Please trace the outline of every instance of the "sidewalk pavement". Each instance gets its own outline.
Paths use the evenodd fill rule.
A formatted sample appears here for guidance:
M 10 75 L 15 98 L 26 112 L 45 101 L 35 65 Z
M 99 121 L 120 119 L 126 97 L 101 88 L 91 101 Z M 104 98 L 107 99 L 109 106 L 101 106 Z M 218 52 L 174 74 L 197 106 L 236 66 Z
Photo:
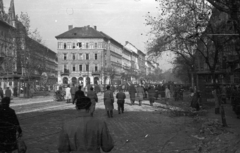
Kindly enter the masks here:
M 228 130 L 237 134 L 240 134 L 240 119 L 238 119 L 236 114 L 235 113 L 232 109 L 232 107 L 230 103 L 226 103 L 228 104 L 224 104 L 224 108 L 226 119 L 227 124 L 228 126 Z M 221 122 L 222 118 L 221 120 L 221 114 L 215 114 L 215 108 L 213 108 L 208 111 L 208 117 L 213 119 L 217 119 Z
M 55 95 L 51 94 L 48 96 L 36 96 L 32 98 L 27 98 L 13 97 L 14 98 L 10 101 L 15 104 L 15 103 L 28 102 L 38 102 L 53 101 L 54 100 L 54 96 Z
M 224 112 L 225 110 L 226 121 L 228 125 L 228 130 L 237 134 L 240 134 L 240 119 L 238 119 L 236 115 L 232 109 L 232 107 L 230 101 L 228 101 L 227 104 L 224 104 Z M 165 100 L 157 100 L 158 103 L 160 103 L 160 107 L 167 108 L 171 107 L 170 108 L 170 109 L 175 108 L 182 109 L 180 108 L 186 109 L 190 108 L 190 104 L 189 100 L 190 100 L 188 96 L 184 101 L 174 101 L 172 98 L 169 102 L 169 106 L 168 104 L 167 106 Z M 213 104 L 211 104 L 210 108 L 207 109 L 207 116 L 205 116 L 209 119 L 218 119 L 221 123 L 222 121 L 221 114 L 215 114 L 214 101 L 212 101 Z M 212 103 L 210 101 L 209 100 L 208 104 Z

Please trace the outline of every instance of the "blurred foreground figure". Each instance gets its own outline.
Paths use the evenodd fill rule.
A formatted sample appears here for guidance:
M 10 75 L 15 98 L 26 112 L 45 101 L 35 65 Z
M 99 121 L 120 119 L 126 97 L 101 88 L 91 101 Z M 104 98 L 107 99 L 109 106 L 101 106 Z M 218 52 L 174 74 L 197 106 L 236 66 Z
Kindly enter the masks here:
M 10 102 L 10 98 L 8 97 L 6 97 L 2 99 L 2 103 L 0 107 L 0 153 L 10 153 L 15 150 L 17 149 L 17 137 L 16 133 L 18 132 L 18 137 L 20 137 L 22 136 L 22 132 L 18 119 L 14 110 L 9 107 Z
M 101 149 L 105 152 L 110 152 L 113 148 L 114 146 L 112 138 L 108 130 L 107 124 L 103 121 L 97 118 L 94 118 L 90 116 L 90 111 L 89 111 L 91 104 L 91 99 L 87 97 L 83 96 L 78 98 L 76 104 L 77 114 L 76 118 L 66 121 L 65 121 L 61 132 L 60 132 L 58 148 L 59 153 L 101 153 L 100 149 Z

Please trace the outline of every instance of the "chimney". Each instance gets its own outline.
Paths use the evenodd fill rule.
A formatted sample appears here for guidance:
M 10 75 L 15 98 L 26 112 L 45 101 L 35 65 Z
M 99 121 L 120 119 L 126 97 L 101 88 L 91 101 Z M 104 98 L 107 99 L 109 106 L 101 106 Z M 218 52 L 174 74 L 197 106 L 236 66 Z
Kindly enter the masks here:
M 97 26 L 94 26 L 94 29 L 97 30 Z
M 69 30 L 73 29 L 73 25 L 70 25 L 68 26 Z

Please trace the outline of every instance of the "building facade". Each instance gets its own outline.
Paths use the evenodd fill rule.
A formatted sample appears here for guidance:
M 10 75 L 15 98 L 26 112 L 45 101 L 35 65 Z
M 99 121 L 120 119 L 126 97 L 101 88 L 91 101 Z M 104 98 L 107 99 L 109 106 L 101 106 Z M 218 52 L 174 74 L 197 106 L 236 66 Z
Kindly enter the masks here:
M 14 2 L 15 1 L 11 0 L 9 10 L 10 11 L 6 12 L 4 10 L 3 0 L 0 0 L 0 75 L 0 86 L 4 89 L 6 89 L 6 87 L 12 87 L 14 86 L 15 74 L 17 70 L 16 64 L 17 58 L 16 43 L 15 34 L 16 30 L 15 19 L 15 15 Z
M 122 65 L 122 55 L 121 57 L 122 49 L 122 45 L 113 39 L 109 36 L 102 32 L 97 31 L 97 26 L 92 27 L 88 26 L 82 27 L 75 27 L 69 26 L 69 30 L 55 37 L 57 38 L 58 44 L 58 72 L 59 70 L 58 79 L 58 84 L 80 84 L 84 86 L 91 84 L 106 84 L 110 83 L 111 78 L 114 74 L 114 78 L 120 74 Z
M 215 78 L 212 75 L 208 65 L 206 64 L 205 60 L 201 54 L 197 52 L 196 55 L 197 56 L 196 60 L 197 80 L 197 84 L 199 85 L 206 84 L 210 84 L 214 83 L 214 79 L 218 83 L 223 84 L 227 84 L 240 83 L 239 74 L 239 72 L 234 70 L 237 68 L 237 64 L 239 63 L 238 57 L 236 51 L 236 46 L 237 42 L 233 37 L 232 41 L 228 41 L 229 37 L 229 36 L 225 35 L 226 33 L 229 34 L 234 34 L 234 30 L 233 26 L 232 21 L 226 13 L 222 12 L 219 11 L 215 9 L 212 14 L 211 19 L 210 17 L 210 22 L 212 26 L 209 25 L 206 29 L 201 38 L 201 39 L 206 41 L 204 43 L 199 41 L 198 44 L 198 50 L 200 50 L 204 53 L 207 54 L 212 54 L 212 56 L 208 58 L 210 59 L 210 63 L 214 63 L 214 56 L 215 52 L 218 51 L 217 58 L 218 62 L 216 63 L 216 67 L 214 71 L 215 75 Z M 210 40 L 208 34 L 210 34 L 214 33 L 214 32 L 218 34 L 217 38 L 218 42 L 221 42 L 220 48 L 216 50 L 216 46 L 212 41 L 211 39 L 216 39 L 214 35 Z M 207 43 L 207 48 L 205 44 L 205 43 Z M 214 29 L 215 31 L 211 30 Z

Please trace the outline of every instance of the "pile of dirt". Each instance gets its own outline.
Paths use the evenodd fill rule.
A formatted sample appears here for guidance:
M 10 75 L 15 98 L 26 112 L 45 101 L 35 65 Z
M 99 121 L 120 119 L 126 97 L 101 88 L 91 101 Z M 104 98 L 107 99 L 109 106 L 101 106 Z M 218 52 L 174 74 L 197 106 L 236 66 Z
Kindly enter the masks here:
M 234 153 L 239 151 L 240 153 L 240 136 L 235 133 L 231 132 L 226 128 L 222 127 L 222 126 L 221 122 L 217 119 L 209 119 L 198 117 L 199 118 L 195 118 L 195 122 L 201 123 L 198 132 L 191 136 L 199 140 L 199 141 L 195 146 L 195 151 L 203 153 L 229 153 Z

